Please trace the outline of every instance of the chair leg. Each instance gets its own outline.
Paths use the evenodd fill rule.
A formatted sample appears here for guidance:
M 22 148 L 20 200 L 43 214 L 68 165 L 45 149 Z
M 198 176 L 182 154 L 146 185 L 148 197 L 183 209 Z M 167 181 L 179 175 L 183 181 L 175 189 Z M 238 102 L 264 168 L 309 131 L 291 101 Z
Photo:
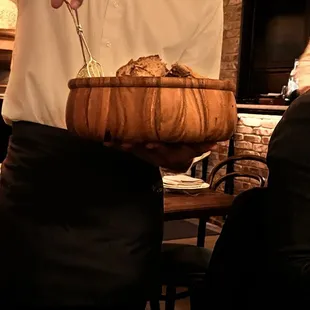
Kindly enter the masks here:
M 190 309 L 193 310 L 207 309 L 207 302 L 206 295 L 207 289 L 205 281 L 201 279 L 201 280 L 194 281 L 189 287 L 190 299 Z
M 200 247 L 204 247 L 205 243 L 206 231 L 206 223 L 208 222 L 209 218 L 200 218 L 199 221 L 198 231 L 197 240 L 197 246 Z
M 149 301 L 150 305 L 150 309 L 153 310 L 160 310 L 160 304 L 159 299 L 152 299 Z
M 168 285 L 167 284 L 166 291 L 165 306 L 165 310 L 173 310 L 175 309 L 176 291 L 176 287 Z

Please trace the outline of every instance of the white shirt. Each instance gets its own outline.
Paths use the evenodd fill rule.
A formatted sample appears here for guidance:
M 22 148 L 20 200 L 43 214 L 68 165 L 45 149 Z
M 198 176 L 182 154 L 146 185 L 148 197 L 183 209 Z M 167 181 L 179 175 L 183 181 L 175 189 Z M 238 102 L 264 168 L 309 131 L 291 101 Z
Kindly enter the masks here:
M 105 76 L 115 76 L 116 70 L 133 58 L 155 54 L 159 54 L 168 65 L 178 61 L 189 66 L 199 74 L 212 78 L 219 78 L 222 43 L 223 21 L 223 0 L 86 0 L 79 10 L 80 20 L 87 40 L 93 55 L 103 66 Z M 65 111 L 67 98 L 69 91 L 67 85 L 69 80 L 76 77 L 78 70 L 83 66 L 83 61 L 77 34 L 71 17 L 65 5 L 56 11 L 50 5 L 50 0 L 17 0 L 18 14 L 15 43 L 13 54 L 12 68 L 3 105 L 2 114 L 6 122 L 24 120 L 66 129 L 65 118 Z

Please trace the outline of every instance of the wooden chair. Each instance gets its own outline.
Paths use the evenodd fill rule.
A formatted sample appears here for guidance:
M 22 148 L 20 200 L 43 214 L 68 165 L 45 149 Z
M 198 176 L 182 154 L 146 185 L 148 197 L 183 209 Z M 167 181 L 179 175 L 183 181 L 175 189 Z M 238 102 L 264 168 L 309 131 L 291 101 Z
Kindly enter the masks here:
M 254 173 L 238 172 L 232 172 L 225 175 L 216 180 L 216 175 L 219 171 L 222 168 L 231 164 L 232 168 L 236 162 L 245 160 L 262 163 L 262 164 L 266 165 L 267 163 L 266 158 L 260 156 L 252 155 L 240 155 L 238 156 L 232 156 L 218 163 L 212 170 L 208 178 L 208 183 L 210 184 L 210 188 L 214 190 L 218 190 L 217 189 L 223 182 L 228 180 L 229 179 L 233 179 L 237 177 L 245 177 L 254 179 L 258 181 L 260 186 L 258 187 L 264 187 L 266 182 L 266 179 L 262 176 Z
M 165 310 L 174 310 L 175 306 L 175 301 L 187 297 L 191 295 L 191 287 L 201 281 L 203 282 L 207 274 L 208 265 L 211 255 L 210 250 L 204 248 L 206 233 L 206 224 L 210 218 L 200 218 L 199 222 L 197 240 L 197 246 L 180 244 L 163 244 L 162 257 L 162 285 L 166 285 L 166 295 L 161 295 L 160 300 L 165 300 Z M 266 164 L 266 159 L 262 157 L 251 155 L 242 155 L 230 157 L 218 163 L 212 170 L 207 181 L 210 185 L 210 190 L 217 190 L 221 184 L 231 181 L 239 177 L 244 177 L 253 179 L 257 181 L 259 187 L 264 187 L 266 183 L 266 179 L 262 176 L 254 173 L 242 172 L 230 172 L 223 176 L 218 178 L 216 176 L 220 169 L 228 165 L 233 165 L 235 162 L 245 160 L 254 161 Z M 202 176 L 206 181 L 207 175 L 208 157 L 202 161 Z M 159 300 L 153 300 L 150 302 L 152 310 L 159 310 Z M 182 292 L 177 292 L 177 287 L 185 287 L 189 289 Z M 191 299 L 191 307 L 193 310 L 195 301 Z
M 266 178 L 261 175 L 253 173 L 239 171 L 235 173 L 234 168 L 234 164 L 237 162 L 244 161 L 244 160 L 262 163 L 262 164 L 266 165 L 267 170 L 267 163 L 266 158 L 260 156 L 252 155 L 239 155 L 237 156 L 232 156 L 220 162 L 215 166 L 213 168 L 207 180 L 210 185 L 210 190 L 218 190 L 219 186 L 224 183 L 231 182 L 228 184 L 226 184 L 224 192 L 230 194 L 234 194 L 234 183 L 235 178 L 245 177 L 251 179 L 255 180 L 259 183 L 257 187 L 265 187 L 267 181 Z M 198 239 L 198 245 L 201 246 L 204 244 L 205 236 L 205 228 L 207 223 L 209 219 L 200 218 L 199 221 L 197 241 Z M 226 167 L 230 166 L 230 170 L 234 171 L 225 174 L 225 175 L 218 178 L 215 178 L 220 170 L 226 166 Z
M 159 294 L 161 295 L 159 299 L 150 301 L 151 310 L 159 310 L 159 300 L 164 300 L 165 302 L 165 310 L 175 310 L 175 301 L 181 299 L 192 296 L 191 289 L 200 284 L 200 282 L 204 282 L 212 252 L 210 249 L 203 248 L 192 245 L 168 243 L 164 243 L 162 250 L 161 275 L 161 286 L 166 286 L 165 294 Z M 190 300 L 191 308 L 192 309 L 201 309 L 193 306 L 196 302 L 192 297 Z M 183 287 L 187 289 L 181 292 L 177 292 L 177 287 Z

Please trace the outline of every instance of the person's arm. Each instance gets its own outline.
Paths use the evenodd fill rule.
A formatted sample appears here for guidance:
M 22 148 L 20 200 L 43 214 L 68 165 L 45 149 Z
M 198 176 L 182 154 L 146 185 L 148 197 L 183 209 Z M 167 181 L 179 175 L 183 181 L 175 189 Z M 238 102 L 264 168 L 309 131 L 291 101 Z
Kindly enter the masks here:
M 200 22 L 194 35 L 188 44 L 186 49 L 179 60 L 179 62 L 188 66 L 195 72 L 205 77 L 219 79 L 221 61 L 223 34 L 223 0 L 210 0 L 206 6 L 205 10 L 202 15 Z
M 131 152 L 136 156 L 154 165 L 171 171 L 180 173 L 185 172 L 188 170 L 192 163 L 192 159 L 210 150 L 214 145 L 214 143 L 197 143 L 193 145 L 176 143 L 172 144 L 158 143 L 151 143 L 134 145 L 130 144 L 118 144 L 114 143 L 104 143 L 105 146 L 117 148 L 123 151 L 127 151 Z

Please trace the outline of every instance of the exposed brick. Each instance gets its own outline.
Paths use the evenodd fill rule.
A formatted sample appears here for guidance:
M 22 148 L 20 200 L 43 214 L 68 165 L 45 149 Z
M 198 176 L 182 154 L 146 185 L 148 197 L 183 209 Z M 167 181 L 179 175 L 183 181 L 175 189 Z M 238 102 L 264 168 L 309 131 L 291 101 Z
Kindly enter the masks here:
M 226 159 L 227 157 L 227 155 L 223 154 L 219 154 L 219 160 L 221 161 Z
M 263 136 L 262 139 L 262 143 L 268 145 L 270 140 L 270 137 L 268 136 Z
M 261 126 L 261 119 L 255 118 L 242 118 L 241 121 L 243 125 L 253 127 L 257 127 Z
M 237 133 L 252 134 L 254 130 L 253 129 L 252 127 L 242 126 L 244 125 L 238 125 L 236 131 Z
M 211 152 L 210 157 L 209 155 L 209 160 L 218 160 L 219 156 L 218 152 Z
M 249 170 L 249 172 L 253 174 L 260 175 L 261 169 L 257 168 L 250 167 Z
M 221 79 L 227 79 L 236 85 L 237 76 L 238 60 L 240 37 L 241 14 L 242 6 L 242 0 L 224 0 L 224 29 L 222 51 L 222 62 L 220 76 Z
M 237 63 L 238 59 L 238 54 L 222 54 L 222 63 L 225 62 L 233 62 Z
M 252 160 L 244 160 L 239 162 L 243 165 L 241 166 L 255 166 L 255 164 L 256 162 Z
M 235 147 L 237 148 L 251 150 L 252 148 L 252 144 L 251 142 L 243 141 L 235 141 Z
M 228 148 L 225 146 L 219 146 L 219 148 L 218 152 L 221 154 L 227 154 L 228 152 Z
M 228 54 L 233 54 L 238 52 L 239 51 L 239 47 L 240 39 L 238 38 L 230 38 L 223 41 L 223 50 Z
M 260 136 L 249 134 L 245 134 L 244 137 L 244 141 L 246 141 L 254 143 L 260 143 L 262 139 Z
M 267 179 L 268 178 L 268 174 L 269 174 L 268 170 L 265 170 L 265 169 L 261 171 L 262 176 Z
M 259 182 L 257 180 L 253 179 L 252 180 L 251 178 L 250 183 L 255 186 L 259 185 Z
M 259 144 L 253 144 L 253 148 L 252 146 L 253 151 L 260 152 L 260 153 L 263 152 L 267 152 L 268 148 L 268 146 L 267 145 Z
M 219 145 L 217 144 L 213 147 L 212 148 L 211 152 L 214 153 L 218 152 Z
M 227 16 L 225 20 L 227 22 L 229 22 L 235 20 L 239 20 L 241 16 L 241 11 L 242 7 L 243 6 L 234 4 L 235 5 L 227 5 L 225 8 L 224 12 L 224 16 Z M 230 18 L 230 14 L 231 14 L 236 16 L 231 17 Z
M 261 122 L 261 126 L 264 128 L 274 129 L 276 127 L 277 123 L 276 121 L 268 120 L 267 121 L 263 121 Z
M 252 188 L 251 187 L 251 185 L 247 182 L 243 182 L 242 185 L 242 189 L 245 190 Z
M 211 166 L 213 166 L 217 164 L 218 163 L 218 159 L 210 158 L 208 160 L 208 164 Z
M 224 70 L 237 70 L 237 66 L 238 66 L 237 62 L 224 62 L 222 61 L 221 65 L 221 69 Z
M 267 165 L 263 163 L 257 162 L 256 161 L 256 166 L 261 169 L 267 169 Z M 261 155 L 261 157 L 265 157 L 263 156 Z
M 218 145 L 223 146 L 227 146 L 228 148 L 229 142 L 230 141 L 221 141 L 223 142 L 218 142 Z
M 228 30 L 224 30 L 224 32 L 223 37 L 228 39 L 231 38 L 238 38 L 240 34 L 240 30 L 238 29 L 232 29 Z
M 241 164 L 234 164 L 234 170 L 237 171 L 242 171 L 243 167 Z
M 273 131 L 273 129 L 270 129 L 258 127 L 259 128 L 254 128 L 253 131 L 254 134 L 264 136 L 271 136 L 271 135 Z
M 253 151 L 249 150 L 239 149 L 240 148 L 235 148 L 235 154 L 238 155 L 253 155 L 260 156 L 260 153 L 258 152 Z
M 235 79 L 237 77 L 237 73 L 236 70 L 221 70 L 221 79 Z
M 237 181 L 237 179 L 234 183 L 234 188 L 235 192 L 241 192 L 243 188 L 243 183 L 241 181 Z
M 234 135 L 234 139 L 235 141 L 239 141 L 244 139 L 244 135 L 240 133 L 235 133 Z
M 224 30 L 229 30 L 238 29 L 240 32 L 240 26 L 241 24 L 239 20 L 235 21 L 225 21 L 224 24 Z

